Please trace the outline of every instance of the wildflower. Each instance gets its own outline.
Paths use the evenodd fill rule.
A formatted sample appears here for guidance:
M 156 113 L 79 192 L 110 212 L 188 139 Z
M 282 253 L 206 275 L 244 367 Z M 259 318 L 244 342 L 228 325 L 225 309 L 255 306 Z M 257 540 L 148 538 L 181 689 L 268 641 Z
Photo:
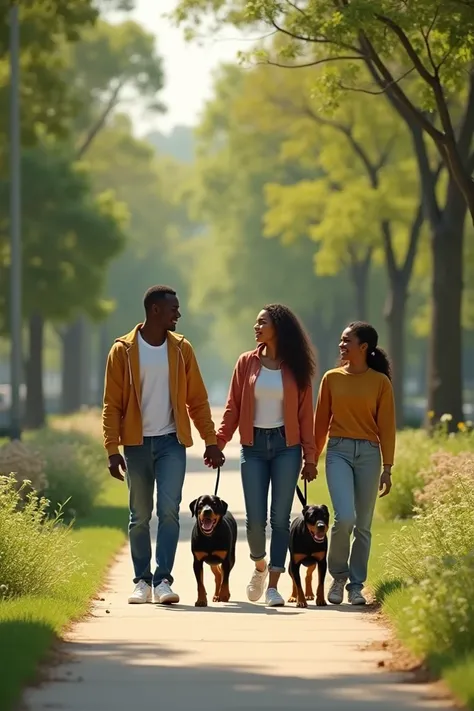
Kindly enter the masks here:
M 457 429 L 461 432 L 466 432 L 467 428 L 467 427 L 466 423 L 462 422 L 458 422 L 457 425 Z
M 429 410 L 431 411 L 428 411 L 427 415 L 430 421 L 431 420 L 434 418 L 435 412 L 433 410 Z
M 451 414 L 447 413 L 443 413 L 445 414 L 441 415 L 440 420 L 441 422 L 446 423 L 451 422 L 453 418 Z

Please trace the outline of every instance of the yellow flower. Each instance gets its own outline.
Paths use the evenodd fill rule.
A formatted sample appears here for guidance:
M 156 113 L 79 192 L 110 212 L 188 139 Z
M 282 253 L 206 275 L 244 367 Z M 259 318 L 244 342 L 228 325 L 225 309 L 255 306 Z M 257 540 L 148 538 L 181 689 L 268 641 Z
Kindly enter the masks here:
M 467 427 L 465 423 L 463 422 L 459 422 L 457 425 L 458 430 L 461 432 L 465 432 L 467 429 Z
M 428 411 L 427 415 L 430 420 L 431 420 L 434 418 L 435 412 L 433 410 L 429 410 L 431 411 Z

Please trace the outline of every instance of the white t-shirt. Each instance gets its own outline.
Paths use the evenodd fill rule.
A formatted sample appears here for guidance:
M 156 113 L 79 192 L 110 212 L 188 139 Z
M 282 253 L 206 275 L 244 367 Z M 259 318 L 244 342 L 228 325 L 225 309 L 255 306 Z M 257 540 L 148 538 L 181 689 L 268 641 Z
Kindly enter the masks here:
M 165 435 L 176 431 L 170 396 L 168 354 L 168 347 L 167 340 L 160 346 L 152 346 L 146 342 L 139 332 L 138 336 L 141 391 L 141 402 L 143 437 Z
M 255 409 L 254 426 L 260 428 L 268 429 L 280 427 L 284 425 L 283 406 L 283 386 L 281 370 L 271 370 L 262 365 L 261 369 L 255 384 Z

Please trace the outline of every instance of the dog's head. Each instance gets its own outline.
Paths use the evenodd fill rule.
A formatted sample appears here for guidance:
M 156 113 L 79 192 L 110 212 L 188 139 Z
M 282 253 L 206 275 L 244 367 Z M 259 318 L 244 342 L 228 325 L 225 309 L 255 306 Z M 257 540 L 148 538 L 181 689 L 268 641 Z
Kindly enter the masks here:
M 302 512 L 305 524 L 308 531 L 315 542 L 322 543 L 326 537 L 329 526 L 330 516 L 328 508 L 326 505 L 310 505 L 303 508 Z
M 213 495 L 203 495 L 191 502 L 189 506 L 192 516 L 196 516 L 200 531 L 205 535 L 210 536 L 220 521 L 227 511 L 228 507 L 227 503 L 218 497 Z

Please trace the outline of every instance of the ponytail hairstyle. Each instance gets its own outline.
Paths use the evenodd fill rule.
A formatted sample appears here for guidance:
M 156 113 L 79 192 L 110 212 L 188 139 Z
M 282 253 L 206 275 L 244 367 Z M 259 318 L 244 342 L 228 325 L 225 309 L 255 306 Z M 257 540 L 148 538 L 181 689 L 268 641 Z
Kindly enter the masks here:
M 347 328 L 356 336 L 360 344 L 367 343 L 366 359 L 368 367 L 378 372 L 385 374 L 391 381 L 392 378 L 391 365 L 387 354 L 382 348 L 378 347 L 378 334 L 375 328 L 366 322 L 356 321 L 349 324 Z

